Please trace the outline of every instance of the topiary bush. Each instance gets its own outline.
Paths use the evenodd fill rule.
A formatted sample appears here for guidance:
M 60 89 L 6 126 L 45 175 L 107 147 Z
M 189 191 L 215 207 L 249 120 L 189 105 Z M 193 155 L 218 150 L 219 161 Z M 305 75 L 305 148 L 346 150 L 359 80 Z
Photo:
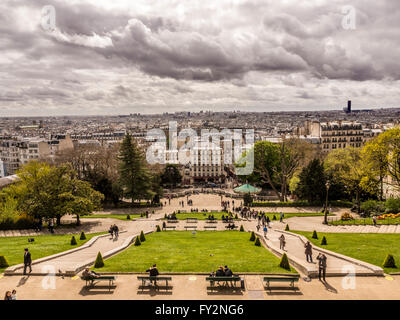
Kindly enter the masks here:
M 5 268 L 9 267 L 9 265 L 8 261 L 6 257 L 2 255 L 0 255 L 0 268 Z
M 274 214 L 272 220 L 277 220 L 276 216 Z
M 261 242 L 258 236 L 255 240 L 255 246 L 261 246 Z
M 80 240 L 86 240 L 86 236 L 83 230 L 80 235 Z
M 71 241 L 70 240 L 71 245 L 77 245 L 77 240 L 76 242 L 75 236 L 72 236 Z
M 316 230 L 314 230 L 312 236 L 313 239 L 318 239 L 318 236 Z
M 161 229 L 159 225 L 157 225 L 156 230 L 156 232 L 161 232 Z
M 98 252 L 98 254 L 96 258 L 94 267 L 97 268 L 105 267 L 104 266 L 104 261 L 102 256 L 100 252 Z
M 287 253 L 284 253 L 281 258 L 279 266 L 284 269 L 289 271 L 291 270 L 288 258 L 286 254 Z
M 254 230 L 253 232 L 252 230 L 251 235 L 249 240 L 251 241 L 255 241 L 256 237 L 255 236 Z
M 243 225 L 241 225 L 240 230 L 240 232 L 244 232 L 244 229 Z
M 393 256 L 394 255 L 388 254 L 385 259 L 383 263 L 383 267 L 386 268 L 397 268 L 395 262 L 395 260 Z
M 327 240 L 325 236 L 323 236 L 321 243 L 321 245 L 327 245 Z
M 141 231 L 140 236 L 140 241 L 142 242 L 146 241 L 145 236 L 143 231 Z
M 135 246 L 140 246 L 141 244 L 139 237 L 137 236 L 134 243 Z
M 127 220 L 131 220 L 131 218 L 129 214 L 128 214 L 126 218 Z
M 285 231 L 290 231 L 289 226 L 290 225 L 286 224 Z
M 238 215 L 236 213 L 234 219 L 238 219 Z

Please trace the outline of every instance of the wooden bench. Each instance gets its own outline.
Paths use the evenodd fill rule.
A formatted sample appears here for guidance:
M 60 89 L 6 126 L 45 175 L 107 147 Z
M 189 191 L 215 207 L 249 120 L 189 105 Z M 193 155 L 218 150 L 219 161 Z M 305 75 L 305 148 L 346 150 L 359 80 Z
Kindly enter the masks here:
M 169 225 L 166 226 L 162 229 L 171 229 L 175 230 L 176 228 L 176 226 L 167 226 Z
M 113 276 L 100 275 L 99 277 L 83 276 L 81 276 L 81 279 L 85 281 L 86 281 L 86 287 L 88 287 L 88 284 L 93 287 L 94 286 L 94 282 L 101 281 L 109 281 L 109 289 L 111 292 L 111 286 L 114 285 L 114 280 L 115 282 L 116 278 L 117 277 Z
M 190 229 L 197 230 L 197 226 L 185 226 L 183 227 L 187 230 Z
M 208 225 L 204 226 L 204 229 L 211 229 L 216 230 L 217 227 L 215 226 L 206 226 Z
M 227 220 L 222 220 L 223 223 L 234 223 L 234 220 L 233 219 L 226 221 Z
M 162 276 L 137 276 L 137 279 L 142 281 L 142 288 L 143 288 L 147 286 L 145 284 L 146 280 L 151 282 L 155 282 L 156 286 L 157 286 L 156 282 L 159 281 L 165 281 L 166 283 L 166 290 L 168 290 L 168 281 L 171 281 L 172 279 L 172 277 Z
M 219 222 L 215 219 L 216 220 L 208 220 L 207 218 L 206 223 L 217 223 Z
M 290 282 L 290 286 L 295 290 L 294 283 L 299 281 L 300 276 L 298 275 L 292 275 L 288 276 L 267 276 L 263 278 L 263 281 L 266 282 L 267 288 L 271 291 L 270 283 L 273 282 Z
M 180 221 L 175 219 L 170 219 L 166 221 L 168 222 L 166 223 L 177 223 Z
M 232 277 L 226 276 L 215 276 L 213 277 L 209 276 L 211 277 L 206 277 L 205 279 L 210 282 L 211 287 L 214 287 L 215 282 L 224 282 L 225 286 L 228 282 L 234 282 L 236 287 L 236 283 L 241 281 L 242 279 L 238 276 L 230 276 Z
M 197 218 L 187 218 L 186 221 L 188 223 L 198 223 L 198 222 Z

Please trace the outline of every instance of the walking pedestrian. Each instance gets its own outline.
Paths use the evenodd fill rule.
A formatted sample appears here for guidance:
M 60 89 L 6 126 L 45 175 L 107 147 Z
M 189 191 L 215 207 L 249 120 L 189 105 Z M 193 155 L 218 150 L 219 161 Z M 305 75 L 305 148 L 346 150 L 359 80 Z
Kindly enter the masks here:
M 26 271 L 29 266 L 29 273 L 33 272 L 32 271 L 31 265 L 32 263 L 31 254 L 28 249 L 29 248 L 25 248 L 24 257 L 24 269 L 23 274 L 26 275 Z
M 280 248 L 281 250 L 285 250 L 285 246 L 286 242 L 284 235 L 282 234 L 279 238 L 280 244 Z
M 307 262 L 313 263 L 312 258 L 312 246 L 310 242 L 311 241 L 307 241 L 307 243 L 305 245 L 305 253 Z
M 327 264 L 327 257 L 322 253 L 320 253 L 317 257 L 319 268 L 319 280 L 321 280 L 321 272 L 322 274 L 323 281 L 325 281 L 326 272 Z
M 267 232 L 268 230 L 266 226 L 265 225 L 263 229 L 264 235 L 264 237 L 267 238 Z
M 283 222 L 283 219 L 284 215 L 282 211 L 280 214 L 280 222 Z
M 109 234 L 110 232 L 111 239 L 113 239 L 113 235 L 114 231 L 113 225 L 111 225 L 109 229 Z
M 372 217 L 373 225 L 376 226 L 377 224 L 377 217 L 375 216 Z

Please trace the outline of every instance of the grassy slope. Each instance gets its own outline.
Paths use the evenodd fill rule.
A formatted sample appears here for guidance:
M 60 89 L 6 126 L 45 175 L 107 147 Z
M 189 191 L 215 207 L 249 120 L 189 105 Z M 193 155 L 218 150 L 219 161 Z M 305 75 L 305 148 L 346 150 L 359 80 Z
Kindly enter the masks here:
M 215 271 L 219 265 L 228 265 L 234 273 L 241 272 L 287 273 L 287 271 L 279 267 L 279 259 L 263 247 L 257 247 L 249 239 L 251 234 L 237 231 L 223 231 L 219 232 L 207 231 L 197 232 L 195 236 L 189 231 L 168 231 L 155 233 L 146 236 L 146 241 L 140 246 L 133 246 L 119 254 L 105 261 L 105 267 L 96 271 L 145 272 L 152 264 L 156 263 L 160 272 L 208 272 Z
M 129 221 L 127 218 L 127 216 L 128 214 L 92 214 L 94 215 L 89 215 L 81 216 L 81 218 L 110 218 L 122 220 Z M 140 214 L 130 214 L 129 213 L 131 219 L 135 219 L 140 218 Z
M 400 234 L 383 234 L 349 233 L 318 233 L 318 239 L 311 239 L 312 232 L 292 231 L 305 236 L 313 243 L 319 247 L 323 236 L 326 236 L 328 245 L 322 247 L 323 248 L 367 262 L 381 267 L 385 258 L 388 253 L 393 254 L 398 268 L 383 268 L 387 273 L 400 271 L 400 248 L 399 244 L 400 238 Z
M 33 260 L 68 250 L 82 245 L 92 238 L 94 236 L 102 233 L 95 234 L 86 234 L 86 240 L 79 240 L 80 234 L 75 235 L 78 245 L 73 246 L 69 243 L 73 235 L 52 235 L 30 236 L 8 237 L 4 237 L 0 238 L 0 255 L 6 256 L 10 266 L 13 265 L 23 263 L 24 248 L 29 248 Z M 34 238 L 35 242 L 28 243 L 28 238 Z M 6 268 L 0 269 L 2 273 Z

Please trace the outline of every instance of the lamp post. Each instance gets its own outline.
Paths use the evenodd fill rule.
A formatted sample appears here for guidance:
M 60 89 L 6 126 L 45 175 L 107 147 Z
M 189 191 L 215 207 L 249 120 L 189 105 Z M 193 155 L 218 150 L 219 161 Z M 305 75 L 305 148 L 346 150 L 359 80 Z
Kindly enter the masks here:
M 325 185 L 326 187 L 326 201 L 325 205 L 324 220 L 324 224 L 328 224 L 327 218 L 328 208 L 328 195 L 330 184 L 330 183 L 328 180 Z

